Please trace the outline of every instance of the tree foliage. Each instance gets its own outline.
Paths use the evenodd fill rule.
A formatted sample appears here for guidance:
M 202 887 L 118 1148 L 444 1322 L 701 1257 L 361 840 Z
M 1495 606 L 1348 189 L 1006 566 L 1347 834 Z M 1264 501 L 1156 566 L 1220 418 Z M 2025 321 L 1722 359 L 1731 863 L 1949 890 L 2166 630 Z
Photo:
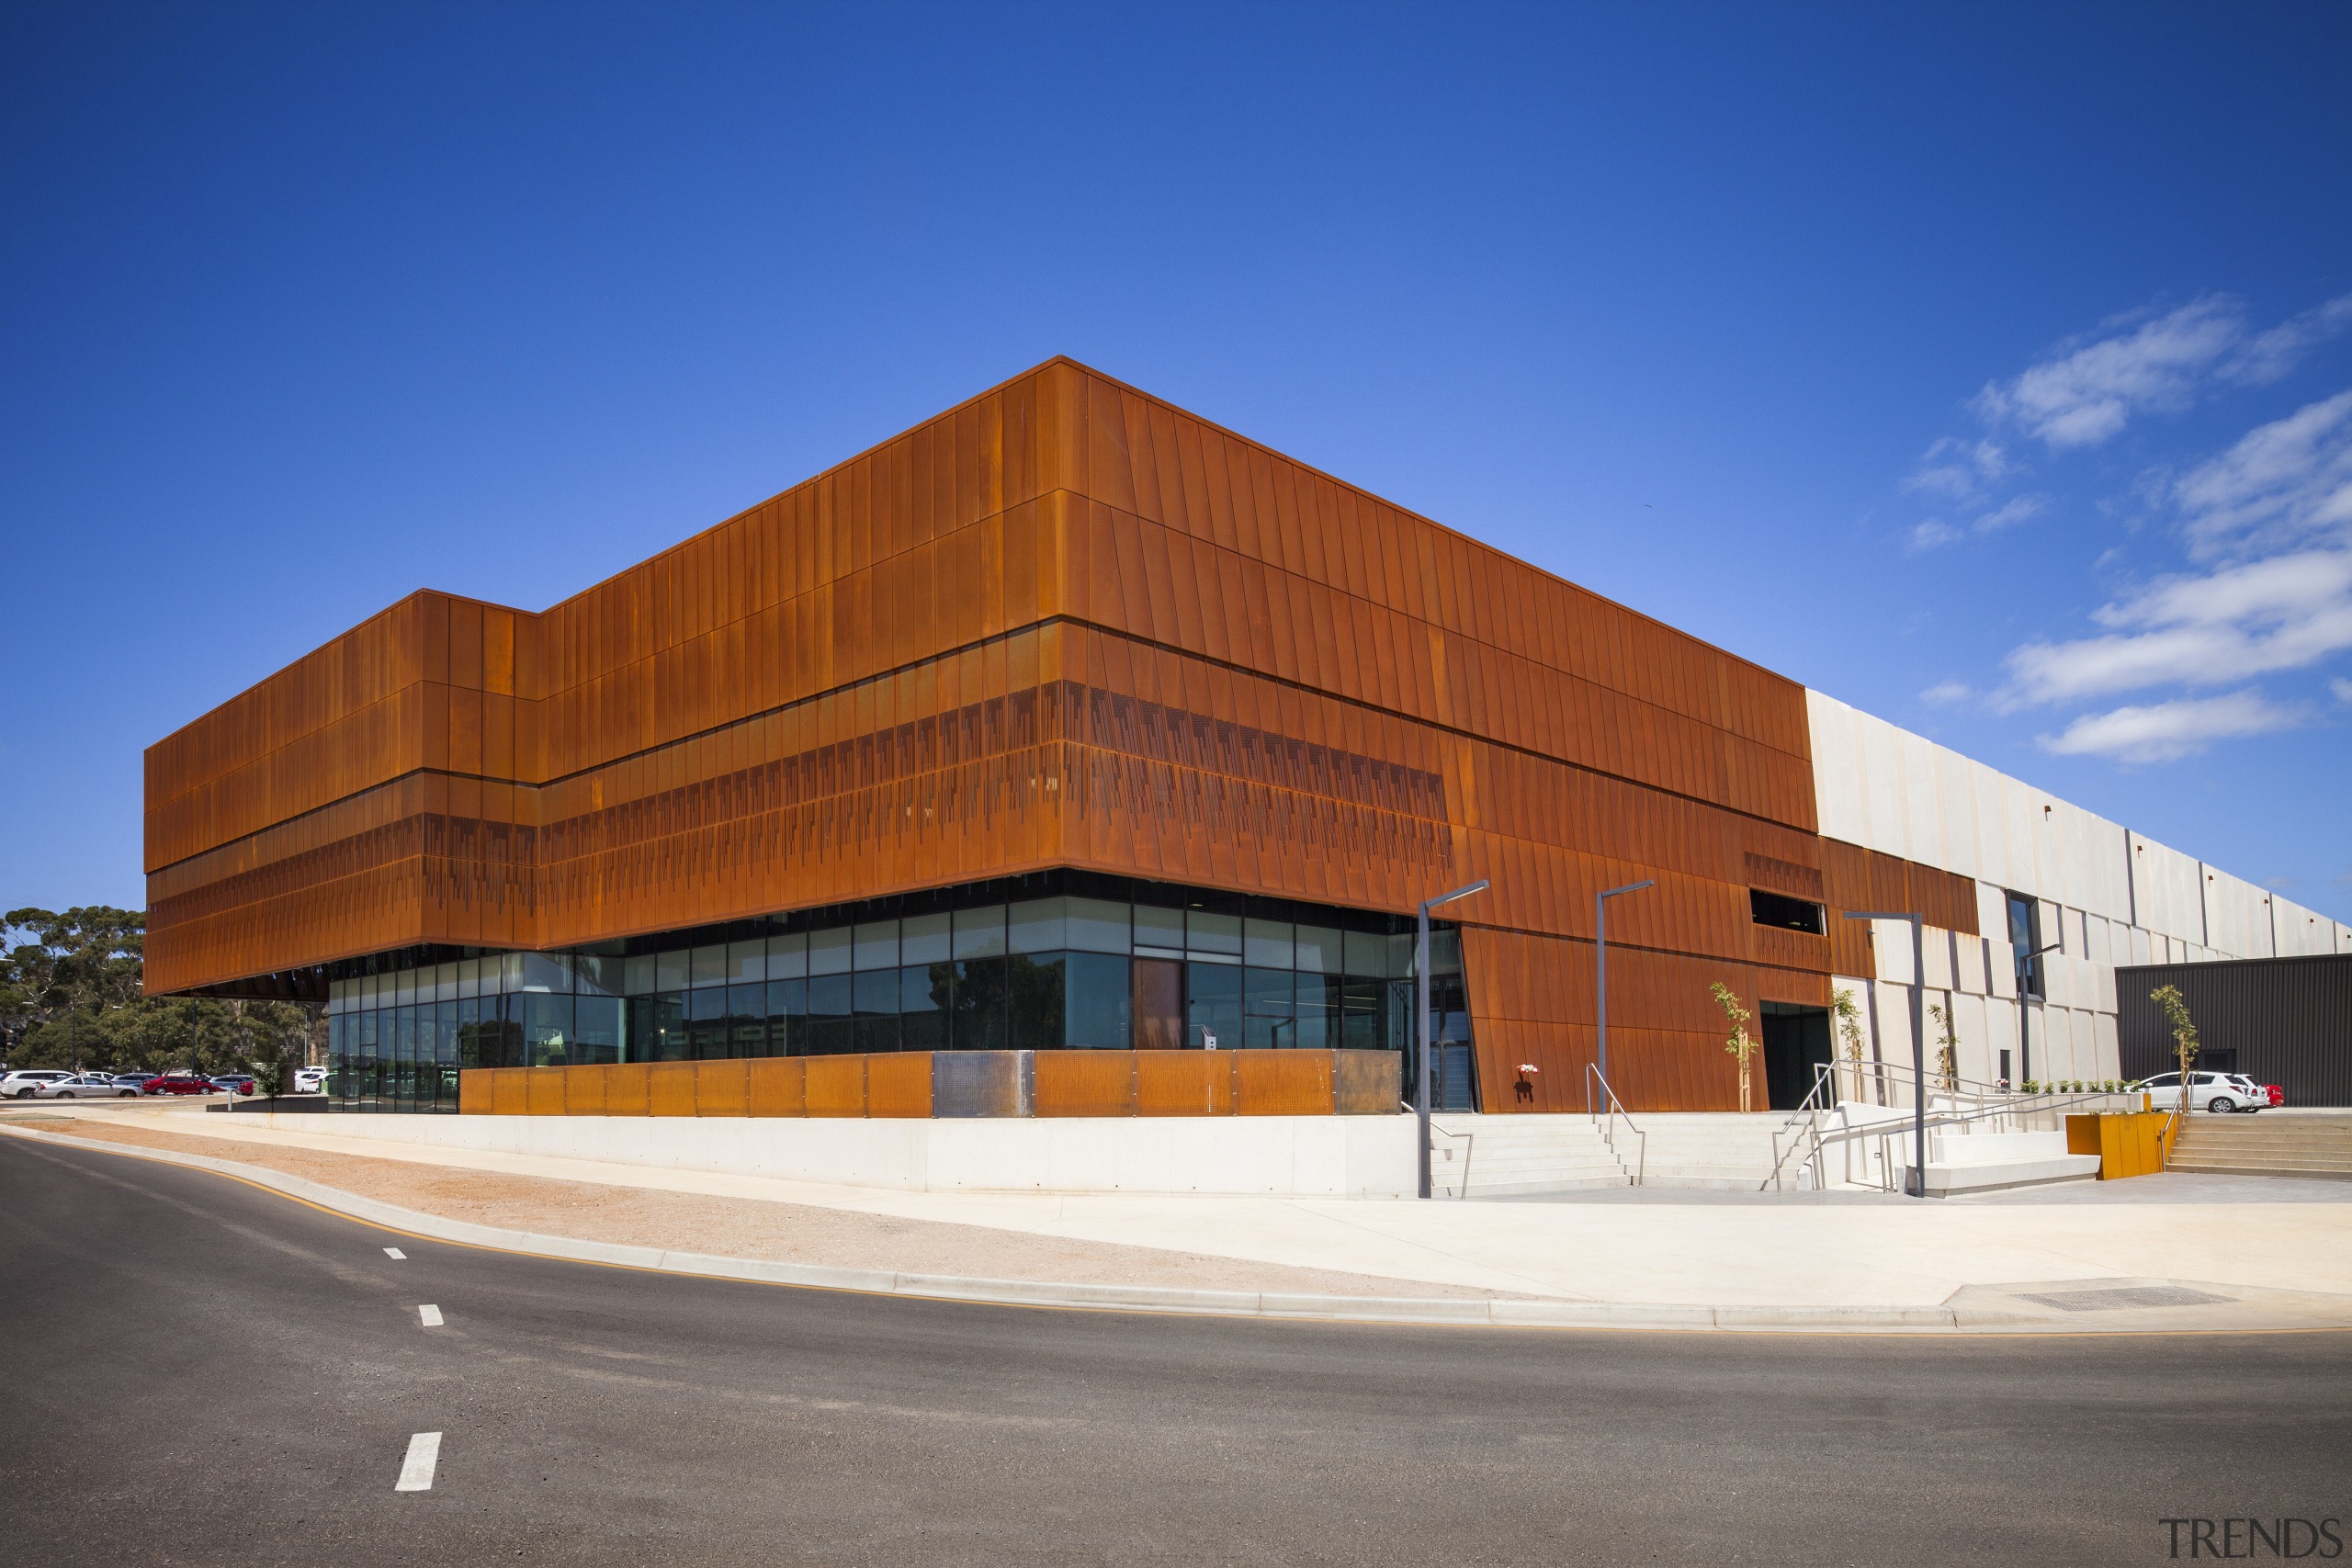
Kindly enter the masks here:
M 92 905 L 58 912 L 28 907 L 0 915 L 0 1055 L 11 1067 L 56 1066 L 117 1071 L 187 1068 L 207 1073 L 252 1069 L 266 1063 L 308 1058 L 318 1026 L 318 1012 L 296 1003 L 142 997 L 144 912 Z

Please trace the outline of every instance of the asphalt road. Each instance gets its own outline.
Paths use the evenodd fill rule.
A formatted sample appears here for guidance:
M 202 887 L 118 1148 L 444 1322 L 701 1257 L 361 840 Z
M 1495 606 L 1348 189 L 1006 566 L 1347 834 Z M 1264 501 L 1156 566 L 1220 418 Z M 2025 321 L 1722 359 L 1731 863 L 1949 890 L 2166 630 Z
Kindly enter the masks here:
M 1024 1310 L 872 1298 L 564 1264 L 398 1236 L 227 1179 L 166 1166 L 0 1139 L 0 1562 L 43 1563 L 2132 1563 L 2166 1561 L 2165 1517 L 2352 1515 L 2352 1337 L 1890 1338 L 1407 1329 Z M 413 1434 L 445 1434 L 430 1491 L 393 1490 Z

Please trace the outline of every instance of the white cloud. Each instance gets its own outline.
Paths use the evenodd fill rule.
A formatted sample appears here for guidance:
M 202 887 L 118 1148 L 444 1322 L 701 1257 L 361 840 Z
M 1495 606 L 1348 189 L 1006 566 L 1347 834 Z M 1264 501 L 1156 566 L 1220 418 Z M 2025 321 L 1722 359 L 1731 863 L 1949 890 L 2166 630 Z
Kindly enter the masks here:
M 2256 336 L 2222 367 L 2230 378 L 2254 384 L 2265 384 L 2287 374 L 2306 351 L 2352 325 L 2352 294 L 2343 295 Z
M 2329 684 L 2331 693 L 2339 701 L 2352 705 L 2352 681 L 2340 678 L 2331 678 Z
M 2046 497 L 2030 494 L 2014 497 L 1999 506 L 1971 520 L 1963 527 L 1932 518 L 1914 526 L 1908 537 L 1908 549 L 1915 554 L 1960 542 L 1965 538 L 2001 531 L 2041 513 L 2046 507 Z
M 1965 701 L 1973 694 L 1970 685 L 1957 680 L 1948 680 L 1931 686 L 1920 694 L 1921 699 L 1931 705 L 1948 705 Z
M 1949 435 L 1933 443 L 1901 486 L 1905 492 L 1930 491 L 1965 502 L 2008 475 L 2014 469 L 2003 447 L 1988 439 L 1970 443 Z
M 2037 738 L 2042 748 L 2056 754 L 2105 756 L 2127 762 L 2169 761 L 2204 751 L 2212 740 L 2268 733 L 2295 727 L 2305 717 L 2301 710 L 2271 704 L 2252 689 L 2209 698 L 2178 700 L 2144 706 L 2126 706 L 2077 718 L 2059 736 Z
M 1992 424 L 2014 423 L 2055 448 L 2098 444 L 2122 430 L 2134 412 L 2184 406 L 2197 380 L 2245 338 L 2243 312 L 2233 299 L 2215 298 L 2192 302 L 2126 333 L 2075 345 L 2007 382 L 1988 384 L 1974 401 L 1978 413 Z
M 2182 511 L 2194 554 L 2206 557 L 2235 549 L 2277 549 L 2320 538 L 2352 543 L 2352 389 L 2251 431 L 2227 452 L 2190 471 L 2173 486 L 2172 497 Z
M 2249 332 L 2242 304 L 2223 295 L 2202 299 L 2104 336 L 2071 340 L 2053 355 L 2006 382 L 1988 383 L 1973 405 L 1989 426 L 2017 426 L 2054 449 L 2096 445 L 2120 432 L 2135 413 L 2187 407 L 2201 382 L 2211 379 L 2259 384 L 2284 376 L 2308 349 L 2352 325 L 2352 295 L 2346 295 L 2259 333 Z
M 2199 576 L 2169 578 L 2094 613 L 2095 620 L 2117 630 L 2104 636 L 2057 643 L 2031 643 L 2016 649 L 2007 660 L 2011 679 L 2000 699 L 2005 708 L 2107 694 L 2162 684 L 2211 686 L 2271 671 L 2306 666 L 2352 645 L 2352 550 L 2319 550 L 2246 563 Z

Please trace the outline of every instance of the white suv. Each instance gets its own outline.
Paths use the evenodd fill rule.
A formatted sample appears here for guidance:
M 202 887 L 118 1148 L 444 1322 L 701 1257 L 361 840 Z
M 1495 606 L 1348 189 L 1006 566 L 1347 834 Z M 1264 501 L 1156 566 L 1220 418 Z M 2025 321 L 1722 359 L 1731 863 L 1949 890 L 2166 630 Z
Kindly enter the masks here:
M 2267 1106 L 2267 1093 L 2235 1075 L 2206 1072 L 2191 1072 L 2189 1108 L 2214 1112 L 2256 1111 Z M 2180 1105 L 2182 1075 L 2176 1071 L 2154 1076 L 2139 1086 L 2148 1091 L 2151 1109 L 2169 1110 Z
M 74 1078 L 75 1075 L 68 1071 L 52 1069 L 33 1069 L 12 1072 L 0 1080 L 0 1097 L 17 1099 L 34 1099 L 53 1089 L 57 1085 Z

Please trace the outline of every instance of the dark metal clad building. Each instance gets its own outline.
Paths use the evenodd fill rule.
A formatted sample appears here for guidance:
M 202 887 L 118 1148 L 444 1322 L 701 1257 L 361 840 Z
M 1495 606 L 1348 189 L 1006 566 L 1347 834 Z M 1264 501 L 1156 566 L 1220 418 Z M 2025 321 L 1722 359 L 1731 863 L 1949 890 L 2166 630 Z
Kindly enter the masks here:
M 2199 1069 L 2239 1073 L 2285 1089 L 2288 1106 L 2352 1106 L 2352 953 L 2119 967 L 2117 973 L 2121 1069 L 2139 1078 L 2174 1066 L 2174 1044 L 2168 1021 L 2150 993 L 2168 984 L 2178 987 L 2200 1035 Z

